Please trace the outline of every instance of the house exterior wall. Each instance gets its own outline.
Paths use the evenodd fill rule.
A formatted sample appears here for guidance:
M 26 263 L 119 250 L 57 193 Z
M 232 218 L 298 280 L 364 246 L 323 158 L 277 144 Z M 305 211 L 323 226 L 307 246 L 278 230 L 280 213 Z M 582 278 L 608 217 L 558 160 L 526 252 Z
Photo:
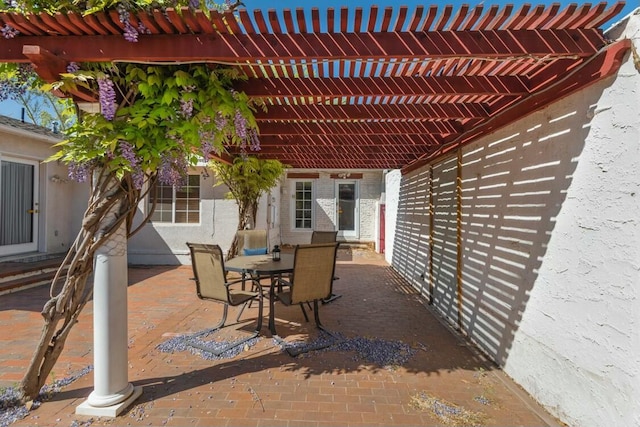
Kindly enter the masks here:
M 359 204 L 360 220 L 360 242 L 375 242 L 379 225 L 379 203 L 381 196 L 383 185 L 383 175 L 381 171 L 374 171 L 363 174 L 363 180 L 360 180 L 359 194 L 360 198 Z
M 433 297 L 435 310 L 475 342 L 479 348 L 547 409 L 563 421 L 573 426 L 640 425 L 640 337 L 639 290 L 640 234 L 638 226 L 640 183 L 640 116 L 638 112 L 640 73 L 630 54 L 616 75 L 559 101 L 463 148 L 459 161 L 456 155 L 401 177 L 396 171 L 387 175 L 387 195 L 400 194 L 397 201 L 387 196 L 387 212 L 396 211 L 397 221 L 386 228 L 387 237 L 393 234 L 393 249 L 386 252 L 387 260 L 427 297 Z M 610 38 L 635 37 L 634 44 L 638 50 L 639 17 L 636 11 L 624 25 L 609 32 Z M 449 196 L 460 167 L 461 193 Z M 429 199 L 434 200 L 431 215 Z M 459 283 L 463 293 L 455 291 Z
M 37 127 L 28 125 L 29 129 L 16 128 L 22 124 L 7 119 L 0 126 L 0 158 L 13 158 L 40 162 L 38 169 L 39 174 L 38 239 L 38 252 L 50 254 L 63 253 L 67 251 L 75 238 L 81 223 L 77 219 L 76 211 L 84 212 L 86 205 L 86 196 L 84 207 L 79 206 L 76 196 L 85 192 L 87 188 L 86 184 L 75 183 L 67 179 L 67 170 L 66 166 L 53 162 L 43 162 L 55 152 L 53 145 L 62 139 L 50 133 L 40 133 L 28 130 Z
M 336 230 L 337 217 L 336 212 L 336 180 L 330 176 L 344 171 L 295 170 L 290 168 L 287 173 L 318 173 L 319 178 L 285 178 L 281 188 L 280 225 L 282 244 L 288 245 L 305 244 L 310 242 L 312 230 L 295 230 L 293 224 L 293 208 L 295 197 L 293 183 L 300 180 L 308 180 L 313 181 L 313 195 L 314 199 L 313 212 L 313 230 L 330 231 Z M 383 187 L 383 172 L 379 170 L 357 171 L 362 174 L 362 179 L 357 179 L 359 192 L 359 235 L 354 241 L 365 243 L 373 243 L 377 235 L 378 220 L 377 211 Z
M 128 263 L 136 265 L 167 265 L 190 264 L 190 257 L 187 242 L 218 244 L 225 253 L 229 250 L 238 226 L 238 208 L 235 200 L 225 198 L 229 188 L 223 185 L 214 186 L 214 180 L 212 176 L 205 178 L 200 174 L 200 224 L 148 223 L 135 235 L 128 241 Z M 268 194 L 260 199 L 255 228 L 270 229 L 269 236 L 270 240 L 277 241 L 279 236 L 271 236 L 278 230 L 267 224 Z M 145 204 L 141 204 L 136 220 L 140 221 L 146 208 Z M 200 173 L 203 168 L 195 168 L 191 173 Z

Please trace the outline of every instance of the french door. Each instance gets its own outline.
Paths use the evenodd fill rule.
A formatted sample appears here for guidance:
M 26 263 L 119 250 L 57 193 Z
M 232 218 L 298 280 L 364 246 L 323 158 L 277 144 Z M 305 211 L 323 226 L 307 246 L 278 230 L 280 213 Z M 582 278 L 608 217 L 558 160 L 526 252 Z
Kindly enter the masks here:
M 337 224 L 338 236 L 346 240 L 359 238 L 359 199 L 357 181 L 339 180 L 336 183 L 337 207 Z
M 0 160 L 0 256 L 14 254 L 37 251 L 38 217 L 38 162 L 12 158 L 3 156 Z

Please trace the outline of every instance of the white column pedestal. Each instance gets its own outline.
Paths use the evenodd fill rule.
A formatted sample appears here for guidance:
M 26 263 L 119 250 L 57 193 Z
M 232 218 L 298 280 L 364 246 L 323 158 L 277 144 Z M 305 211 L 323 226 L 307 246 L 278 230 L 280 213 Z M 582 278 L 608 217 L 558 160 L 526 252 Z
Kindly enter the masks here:
M 124 225 L 96 251 L 94 271 L 94 292 L 93 296 L 94 318 L 94 389 L 83 403 L 76 408 L 76 414 L 114 417 L 129 406 L 142 393 L 142 388 L 133 386 L 128 380 L 128 326 L 127 293 L 128 279 L 127 270 L 126 231 Z

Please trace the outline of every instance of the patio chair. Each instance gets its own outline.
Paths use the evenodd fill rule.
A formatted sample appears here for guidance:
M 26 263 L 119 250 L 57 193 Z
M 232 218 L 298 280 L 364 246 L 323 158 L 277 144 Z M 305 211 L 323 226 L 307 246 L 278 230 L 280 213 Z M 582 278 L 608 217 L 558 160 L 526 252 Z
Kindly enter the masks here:
M 263 229 L 255 229 L 251 230 L 239 230 L 236 232 L 237 246 L 236 244 L 237 252 L 234 256 L 258 255 L 267 254 L 269 250 L 267 231 Z M 242 284 L 242 288 L 245 289 L 246 279 L 247 279 L 246 274 L 243 273 L 241 277 L 243 281 Z M 251 278 L 256 280 L 260 280 L 260 278 Z M 255 290 L 255 286 L 253 286 L 251 290 Z
M 337 231 L 319 231 L 313 230 L 311 238 L 311 244 L 324 243 L 333 243 L 337 241 Z
M 232 285 L 243 283 L 244 279 L 227 282 L 224 266 L 223 252 L 219 245 L 212 245 L 196 243 L 187 243 L 190 250 L 192 266 L 196 288 L 197 295 L 199 299 L 221 303 L 224 305 L 222 318 L 218 324 L 211 328 L 190 336 L 185 339 L 188 345 L 210 352 L 218 356 L 228 350 L 238 346 L 258 335 L 262 327 L 263 307 L 263 295 L 259 282 L 254 282 L 252 289 L 258 289 L 250 291 L 232 288 Z M 255 332 L 249 336 L 230 343 L 220 349 L 212 349 L 193 341 L 196 337 L 212 333 L 224 327 L 226 320 L 229 306 L 242 306 L 236 319 L 237 324 L 247 302 L 258 299 L 259 311 Z
M 239 256 L 250 255 L 267 254 L 269 250 L 267 231 L 263 229 L 254 229 L 252 230 L 237 230 L 236 236 L 238 240 L 237 247 Z
M 319 231 L 313 230 L 311 238 L 311 244 L 322 243 L 330 243 L 337 242 L 337 231 Z M 335 300 L 341 297 L 342 295 L 332 293 L 329 297 L 321 301 L 324 305 Z M 334 277 L 333 280 L 338 280 L 338 277 Z
M 335 269 L 335 265 L 338 243 L 323 243 L 321 244 L 297 245 L 294 254 L 294 269 L 289 279 L 273 278 L 270 289 L 270 303 L 269 324 L 273 337 L 282 343 L 284 342 L 277 334 L 275 326 L 275 303 L 276 299 L 286 306 L 300 305 L 306 321 L 310 321 L 302 304 L 313 302 L 314 317 L 317 328 L 333 336 L 333 335 L 322 326 L 319 316 L 319 309 L 318 302 L 323 300 L 332 294 L 332 287 Z M 286 349 L 293 356 L 312 349 L 300 350 Z M 320 349 L 329 346 L 332 342 L 325 342 Z

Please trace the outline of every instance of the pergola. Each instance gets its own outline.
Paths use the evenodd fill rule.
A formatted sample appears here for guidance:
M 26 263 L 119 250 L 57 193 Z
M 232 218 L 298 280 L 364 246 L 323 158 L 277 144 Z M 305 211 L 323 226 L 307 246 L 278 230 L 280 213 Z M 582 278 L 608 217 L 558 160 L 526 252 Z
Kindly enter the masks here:
M 16 37 L 0 41 L 0 62 L 33 62 L 39 75 L 48 81 L 55 81 L 69 62 L 121 61 L 150 63 L 203 62 L 239 67 L 249 78 L 236 89 L 265 102 L 268 111 L 257 113 L 263 157 L 278 159 L 294 168 L 383 169 L 414 169 L 516 119 L 614 73 L 630 44 L 627 39 L 611 44 L 603 35 L 602 26 L 621 11 L 625 3 L 585 5 L 562 8 L 557 4 L 533 6 L 526 4 L 516 10 L 515 6 L 428 6 L 385 8 L 296 9 L 283 12 L 240 9 L 234 13 L 203 12 L 186 9 L 132 13 L 131 23 L 141 23 L 151 31 L 132 44 L 123 38 L 124 27 L 115 11 L 90 14 L 34 14 L 0 13 L 0 26 L 8 25 L 20 32 Z M 73 95 L 78 101 L 95 102 L 91 95 L 78 91 Z M 237 147 L 228 147 L 229 158 L 239 154 Z

